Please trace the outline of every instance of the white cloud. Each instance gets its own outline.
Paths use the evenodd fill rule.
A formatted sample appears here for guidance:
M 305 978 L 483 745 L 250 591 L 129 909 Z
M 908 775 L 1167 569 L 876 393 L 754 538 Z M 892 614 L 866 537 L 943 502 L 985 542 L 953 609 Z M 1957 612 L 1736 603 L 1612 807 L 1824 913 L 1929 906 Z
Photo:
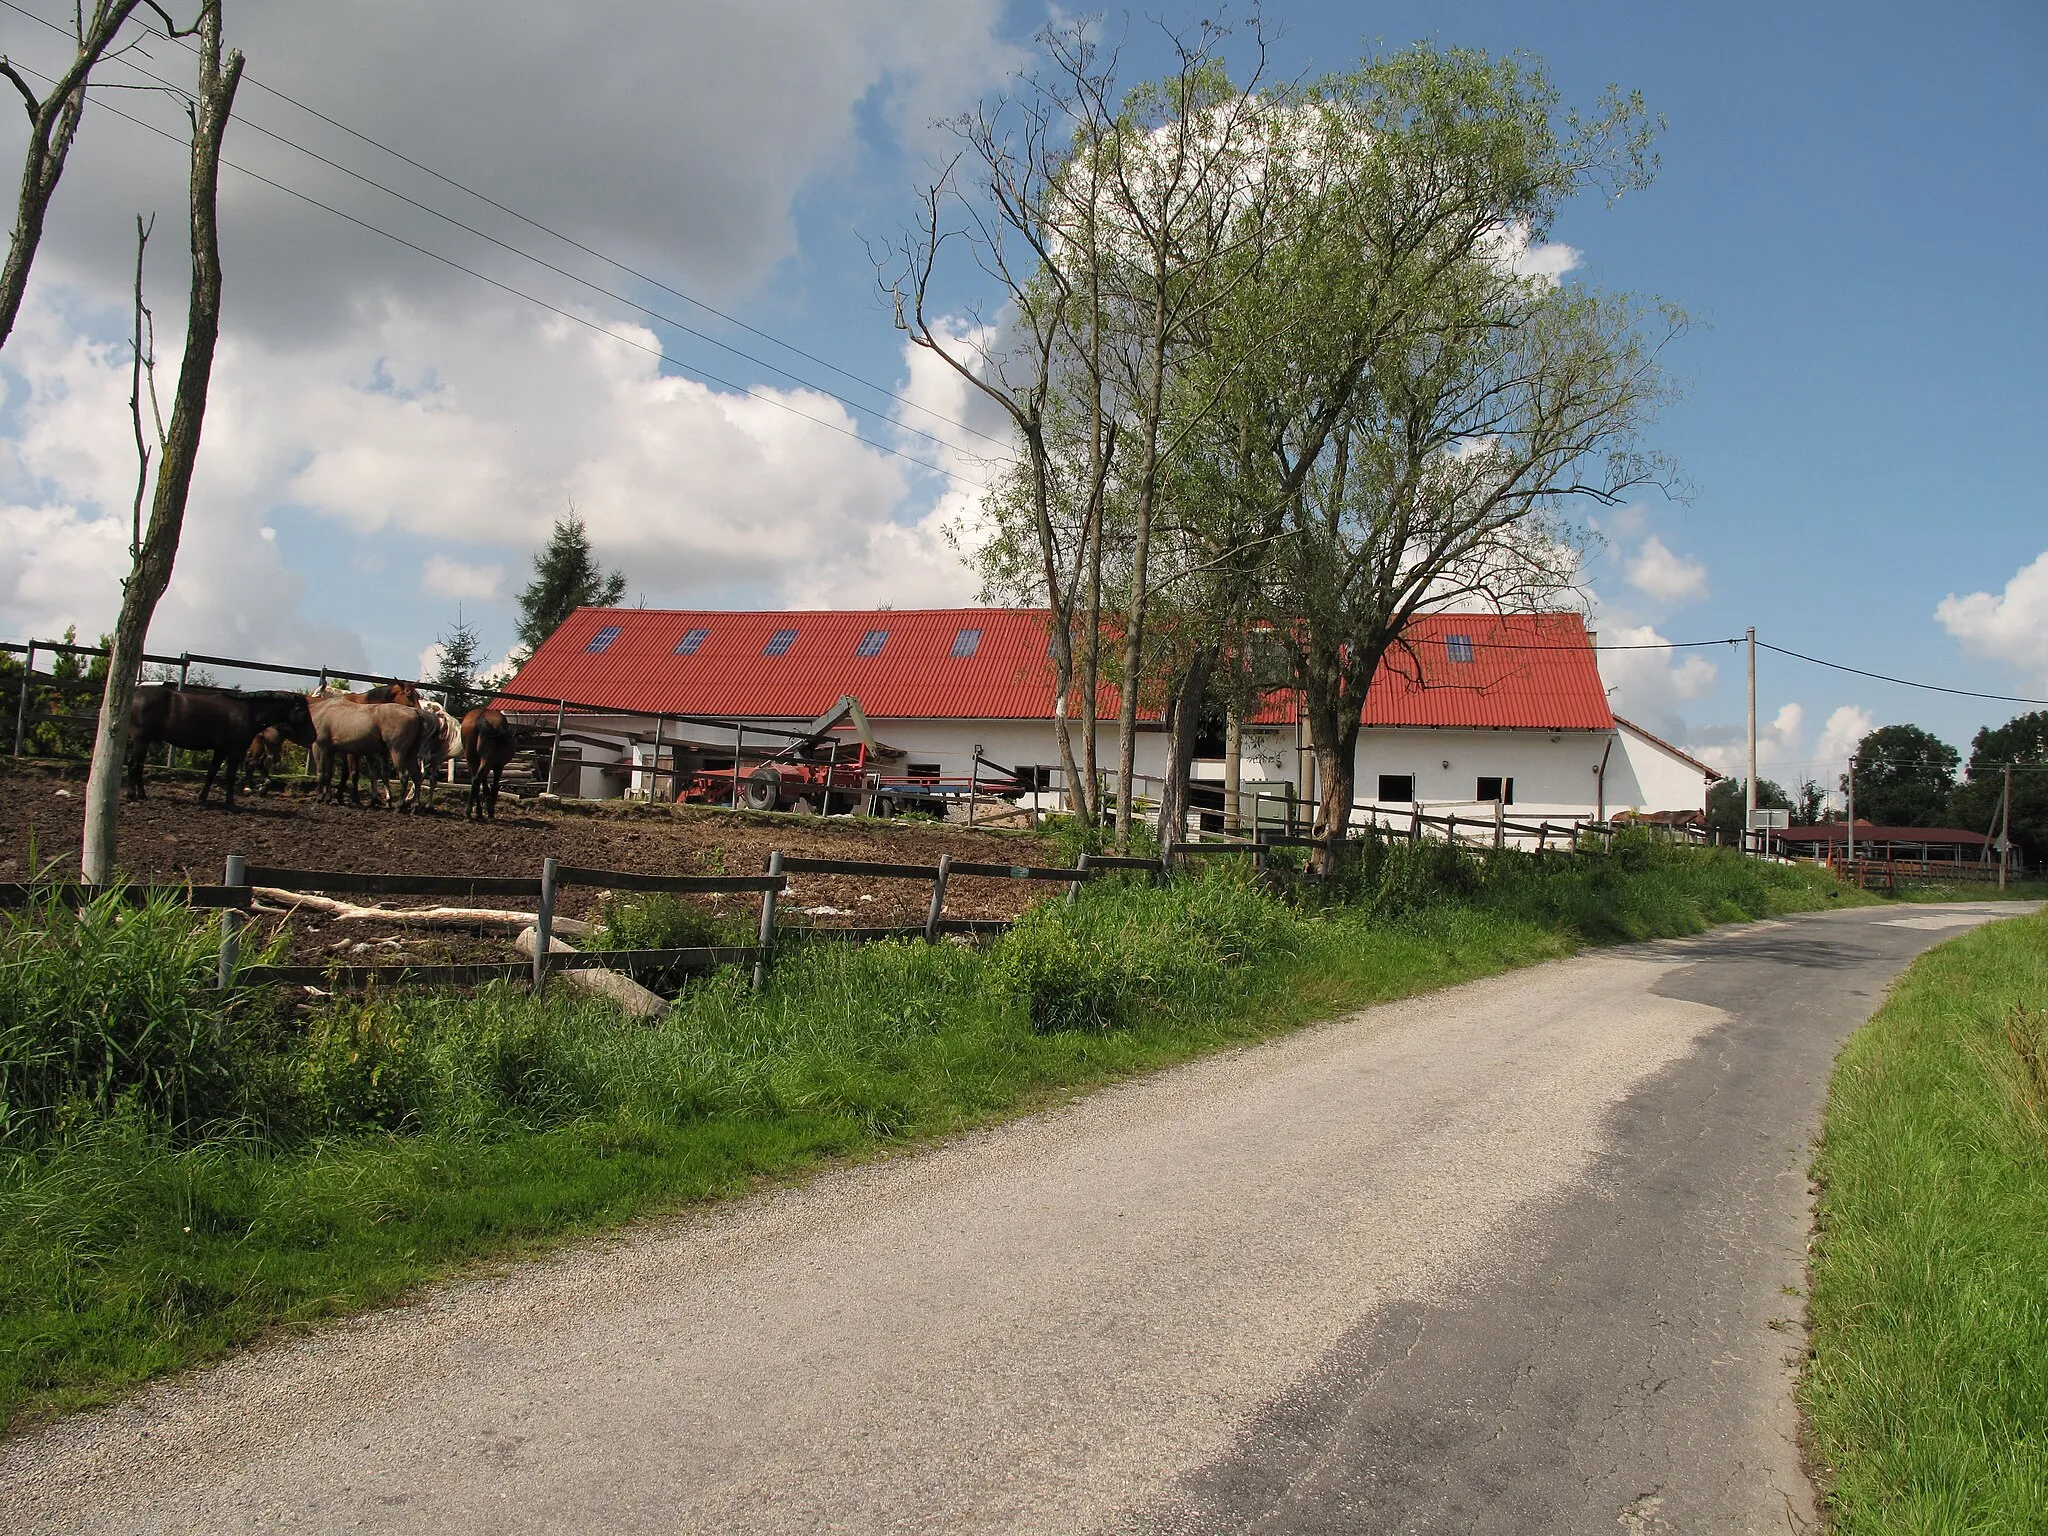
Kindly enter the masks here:
M 1626 572 L 1629 583 L 1651 598 L 1671 606 L 1681 606 L 1701 600 L 1708 594 L 1707 567 L 1696 559 L 1674 553 L 1654 533 L 1644 540 L 1637 555 L 1627 563 Z
M 381 644 L 406 591 L 489 606 L 571 500 L 585 520 L 600 560 L 627 572 L 630 598 L 675 605 L 946 603 L 972 600 L 973 582 L 944 533 L 976 503 L 976 479 L 931 501 L 914 469 L 849 435 L 857 423 L 838 402 L 800 389 L 736 395 L 660 372 L 643 331 L 621 326 L 606 335 L 560 320 L 539 327 L 510 307 L 450 314 L 391 301 L 347 339 L 312 349 L 223 340 L 179 571 L 153 630 L 152 644 L 214 649 L 364 667 L 362 641 L 299 617 L 304 585 L 280 561 L 295 535 L 260 536 L 289 507 L 306 530 L 358 545 L 328 586 L 355 594 L 356 628 Z M 111 622 L 124 560 L 132 462 L 123 456 L 126 374 L 118 347 L 91 345 L 52 307 L 31 303 L 6 355 L 20 388 L 20 435 L 0 445 L 0 630 L 47 632 L 73 621 L 86 633 Z M 911 387 L 956 416 L 970 404 L 913 369 Z M 948 447 L 939 461 L 972 475 L 967 450 Z
M 472 564 L 441 555 L 429 556 L 422 567 L 421 586 L 429 593 L 459 600 L 489 600 L 500 596 L 507 568 L 501 564 Z
M 1875 728 L 1875 717 L 1871 712 L 1858 706 L 1845 704 L 1832 711 L 1822 729 L 1816 748 L 1818 757 L 1828 764 L 1830 775 L 1846 772 L 1847 760 L 1861 740 Z
M 2008 663 L 2033 680 L 2048 684 L 2048 551 L 2015 573 L 1998 596 L 1982 591 L 1963 596 L 1948 595 L 1936 606 L 1935 615 L 1947 631 L 1972 652 Z
M 1519 276 L 1540 278 L 1552 284 L 1581 263 L 1582 252 L 1563 242 L 1535 243 L 1527 221 L 1517 221 L 1498 230 L 1494 239 L 1494 258 Z
M 1598 644 L 1617 648 L 1599 652 L 1599 667 L 1616 712 L 1661 735 L 1681 740 L 1686 730 L 1678 706 L 1703 698 L 1713 687 L 1719 674 L 1716 664 L 1698 650 L 1661 649 L 1668 638 L 1651 625 L 1634 626 L 1604 620 L 1599 623 Z

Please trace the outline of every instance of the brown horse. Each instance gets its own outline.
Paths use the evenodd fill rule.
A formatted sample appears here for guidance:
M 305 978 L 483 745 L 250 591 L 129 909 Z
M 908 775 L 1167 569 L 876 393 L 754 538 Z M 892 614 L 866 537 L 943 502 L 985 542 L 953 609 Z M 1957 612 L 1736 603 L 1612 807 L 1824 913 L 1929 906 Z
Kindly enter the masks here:
M 234 810 L 235 779 L 257 733 L 275 726 L 284 738 L 308 745 L 314 740 L 314 728 L 306 697 L 297 693 L 151 685 L 136 689 L 131 706 L 127 775 L 130 799 L 145 799 L 143 767 L 146 750 L 159 741 L 184 749 L 213 753 L 198 799 L 204 804 L 218 774 L 222 776 L 226 809 Z
M 395 773 L 404 787 L 400 807 L 414 803 L 420 792 L 419 747 L 426 720 L 421 711 L 408 704 L 358 702 L 332 695 L 314 695 L 307 699 L 313 724 L 312 760 L 318 783 L 317 797 L 324 801 L 336 797 L 329 784 L 338 758 L 366 761 L 375 771 L 385 803 L 389 805 L 388 775 Z
M 518 733 L 501 712 L 486 707 L 478 707 L 467 712 L 461 722 L 461 739 L 471 782 L 465 819 L 494 819 L 504 769 L 517 749 Z

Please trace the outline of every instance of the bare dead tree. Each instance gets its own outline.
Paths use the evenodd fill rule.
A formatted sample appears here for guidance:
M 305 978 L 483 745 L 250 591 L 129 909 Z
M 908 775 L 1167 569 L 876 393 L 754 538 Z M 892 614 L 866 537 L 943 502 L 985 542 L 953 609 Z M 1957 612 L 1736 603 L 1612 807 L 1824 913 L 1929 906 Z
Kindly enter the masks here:
M 161 433 L 154 494 L 148 526 L 138 541 L 112 643 L 87 788 L 81 870 L 87 883 L 107 883 L 114 871 L 118 807 L 125 762 L 129 713 L 150 620 L 171 578 L 197 457 L 219 332 L 222 278 L 217 217 L 221 148 L 245 62 L 239 49 L 222 55 L 222 0 L 203 0 L 197 25 L 199 63 L 195 94 L 188 107 L 191 124 L 190 198 L 191 284 L 186 334 L 171 418 Z M 141 451 L 140 395 L 144 374 L 142 328 L 147 311 L 141 303 L 138 258 L 136 398 L 132 407 Z
M 16 221 L 4 267 L 0 269 L 0 346 L 4 346 L 16 321 L 52 202 L 80 123 L 92 73 L 111 53 L 120 31 L 140 6 L 154 11 L 171 36 L 189 35 L 192 29 L 179 29 L 153 0 L 97 0 L 89 15 L 74 9 L 73 27 L 76 49 L 72 65 L 50 84 L 47 94 L 39 95 L 20 66 L 0 56 L 0 74 L 13 84 L 22 99 L 31 126 L 20 185 Z
M 1091 552 L 1099 547 L 1099 508 L 1114 451 L 1115 422 L 1100 410 L 1099 370 L 1090 457 L 1094 469 L 1081 530 L 1071 539 L 1056 519 L 1054 449 L 1047 439 L 1061 408 L 1062 371 L 1074 355 L 1075 311 L 1100 284 L 1092 238 L 1094 181 L 1071 173 L 1100 135 L 1114 60 L 1103 63 L 1084 26 L 1041 35 L 1055 66 L 1046 76 L 1025 76 L 1011 95 L 981 104 L 952 124 L 967 148 L 921 192 L 918 222 L 903 238 L 881 283 L 893 300 L 898 327 L 1008 416 L 1022 451 L 1014 469 L 1031 548 L 1023 584 L 1041 595 L 1051 610 L 1050 645 L 1055 677 L 1054 733 L 1071 809 L 1090 824 L 1097 818 L 1094 740 L 1097 647 L 1092 643 L 1095 608 L 1080 600 Z M 970 308 L 964 334 L 934 309 L 934 281 L 948 246 L 958 242 L 1002 294 L 1003 313 L 989 321 Z M 1070 720 L 1076 680 L 1077 643 L 1081 648 L 1082 759 L 1077 763 Z

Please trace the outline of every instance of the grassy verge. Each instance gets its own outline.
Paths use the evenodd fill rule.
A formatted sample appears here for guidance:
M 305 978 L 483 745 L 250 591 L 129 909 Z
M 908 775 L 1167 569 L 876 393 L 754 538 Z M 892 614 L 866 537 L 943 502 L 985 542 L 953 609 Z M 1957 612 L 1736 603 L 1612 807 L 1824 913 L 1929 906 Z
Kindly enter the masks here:
M 1341 1012 L 1568 953 L 1581 944 L 1697 932 L 1708 924 L 1860 900 L 1821 875 L 1641 842 L 1566 862 L 1507 855 L 1480 869 L 1459 855 L 1376 853 L 1335 906 L 1275 900 L 1225 866 L 1163 888 L 1106 882 L 1073 907 L 1050 902 L 990 947 L 796 945 L 758 997 L 731 973 L 689 986 L 661 1027 L 624 1029 L 606 1007 L 557 988 L 543 1004 L 506 988 L 467 998 L 406 993 L 290 1012 L 252 992 L 223 1013 L 208 1002 L 206 937 L 179 908 L 15 917 L 0 938 L 0 1409 L 10 1424 L 106 1397 L 259 1335 L 379 1303 L 470 1262 L 526 1253 L 570 1235 L 1026 1110 L 1057 1096 Z
M 1856 1533 L 2038 1532 L 2048 1527 L 2048 1011 L 2048 920 L 2037 914 L 1979 930 L 1927 953 L 1906 973 L 1882 1009 L 1843 1051 L 1833 1084 L 1817 1172 L 1824 1189 L 1812 1280 L 1813 1350 L 1802 1389 L 1816 1462 L 1837 1530 Z

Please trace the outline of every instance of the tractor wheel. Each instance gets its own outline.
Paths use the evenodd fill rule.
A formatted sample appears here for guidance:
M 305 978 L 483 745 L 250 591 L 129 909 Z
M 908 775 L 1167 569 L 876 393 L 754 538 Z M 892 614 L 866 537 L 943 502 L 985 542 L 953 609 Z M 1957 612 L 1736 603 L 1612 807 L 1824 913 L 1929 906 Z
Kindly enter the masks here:
M 873 814 L 876 818 L 885 819 L 893 818 L 896 813 L 896 807 L 893 797 L 886 795 L 880 795 L 874 800 Z
M 771 768 L 763 767 L 757 769 L 748 779 L 744 792 L 744 802 L 748 809 L 759 811 L 771 811 L 777 809 L 780 796 L 781 783 L 780 776 Z

